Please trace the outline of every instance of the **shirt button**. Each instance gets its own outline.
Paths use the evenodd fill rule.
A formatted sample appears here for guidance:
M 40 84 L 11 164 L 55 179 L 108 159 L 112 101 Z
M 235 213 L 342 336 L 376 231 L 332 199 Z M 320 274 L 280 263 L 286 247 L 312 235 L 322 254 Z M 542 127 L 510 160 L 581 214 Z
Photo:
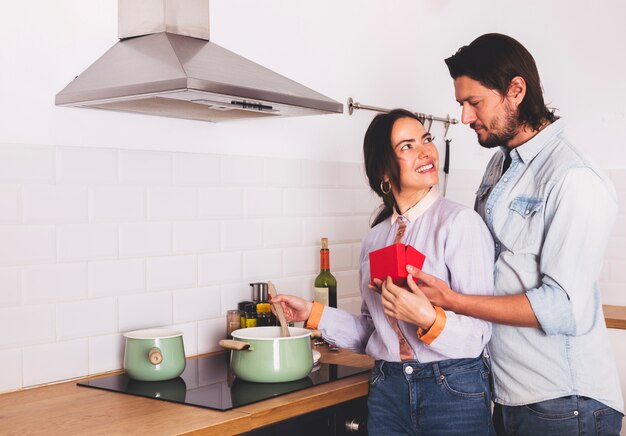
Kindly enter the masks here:
M 406 366 L 405 368 L 405 372 L 408 376 L 409 375 L 413 373 L 413 369 L 412 366 Z
M 490 212 L 490 209 L 486 209 L 487 214 L 490 214 L 491 210 Z
M 530 210 L 526 210 L 525 213 L 526 215 L 530 214 Z
M 503 180 L 505 183 L 508 182 L 508 178 L 504 178 Z

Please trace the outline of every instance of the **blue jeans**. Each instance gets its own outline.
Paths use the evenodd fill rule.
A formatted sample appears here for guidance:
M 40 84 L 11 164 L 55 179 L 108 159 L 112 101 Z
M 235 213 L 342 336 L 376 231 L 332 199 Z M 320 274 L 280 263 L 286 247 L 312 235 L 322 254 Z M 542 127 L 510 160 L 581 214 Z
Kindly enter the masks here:
M 396 362 L 376 361 L 371 376 L 368 400 L 368 419 L 367 426 L 369 434 L 377 436 L 408 435 L 445 435 L 482 436 L 495 434 L 492 424 L 490 409 L 489 369 L 481 356 L 473 359 L 454 359 L 424 364 L 414 361 Z
M 498 435 L 510 435 L 523 436 L 527 435 L 540 436 L 619 436 L 622 425 L 623 414 L 593 399 L 580 396 L 568 396 L 521 406 L 504 406 L 496 404 L 494 408 L 494 424 Z

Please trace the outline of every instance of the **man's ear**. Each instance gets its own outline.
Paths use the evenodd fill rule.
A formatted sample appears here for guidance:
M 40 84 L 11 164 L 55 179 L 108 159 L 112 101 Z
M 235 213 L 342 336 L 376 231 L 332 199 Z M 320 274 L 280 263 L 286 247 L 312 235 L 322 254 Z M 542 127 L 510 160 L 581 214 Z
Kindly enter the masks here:
M 515 76 L 511 81 L 507 92 L 507 96 L 517 107 L 522 102 L 525 95 L 526 89 L 526 83 L 524 79 L 520 76 Z

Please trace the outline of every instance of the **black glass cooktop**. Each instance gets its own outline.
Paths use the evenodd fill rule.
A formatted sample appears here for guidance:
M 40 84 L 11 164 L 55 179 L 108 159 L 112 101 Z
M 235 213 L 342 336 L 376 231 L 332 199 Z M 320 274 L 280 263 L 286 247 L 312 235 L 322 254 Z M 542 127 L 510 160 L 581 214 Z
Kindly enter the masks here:
M 181 376 L 171 380 L 155 382 L 143 382 L 130 379 L 126 374 L 107 376 L 78 383 L 78 385 L 184 404 L 219 410 L 227 410 L 332 381 L 367 371 L 370 369 L 322 363 L 316 364 L 308 376 L 297 381 L 278 383 L 257 383 L 244 381 L 233 376 L 229 366 L 230 353 L 221 353 L 194 359 L 187 359 L 186 369 Z

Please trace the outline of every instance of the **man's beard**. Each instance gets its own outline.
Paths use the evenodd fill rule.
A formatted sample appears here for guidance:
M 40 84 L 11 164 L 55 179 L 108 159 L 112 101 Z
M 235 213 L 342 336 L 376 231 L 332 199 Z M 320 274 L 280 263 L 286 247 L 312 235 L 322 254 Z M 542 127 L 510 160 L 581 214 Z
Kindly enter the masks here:
M 517 117 L 518 113 L 507 105 L 503 118 L 495 117 L 490 124 L 488 129 L 483 126 L 487 134 L 487 138 L 483 140 L 478 137 L 479 144 L 483 147 L 488 149 L 500 146 L 506 146 L 517 134 L 521 125 Z

